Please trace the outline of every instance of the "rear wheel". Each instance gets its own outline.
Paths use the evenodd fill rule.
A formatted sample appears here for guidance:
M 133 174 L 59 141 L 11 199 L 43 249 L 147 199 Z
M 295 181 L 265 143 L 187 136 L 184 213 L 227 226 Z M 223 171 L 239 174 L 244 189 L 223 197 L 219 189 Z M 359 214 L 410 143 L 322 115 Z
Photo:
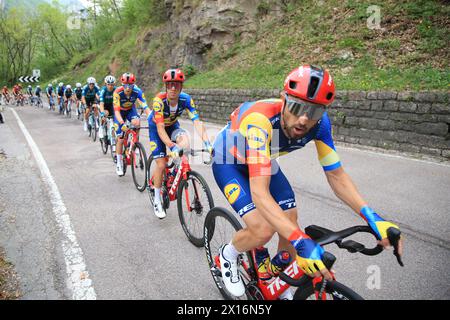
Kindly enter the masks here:
M 223 245 L 229 243 L 233 236 L 238 230 L 243 228 L 235 216 L 229 211 L 220 207 L 215 207 L 208 212 L 205 219 L 203 240 L 210 271 L 216 285 L 223 297 L 227 300 L 259 300 L 264 299 L 257 285 L 256 271 L 250 251 L 239 255 L 239 272 L 246 288 L 245 296 L 239 297 L 235 297 L 227 291 L 223 282 L 218 258 L 219 250 Z
M 191 243 L 198 247 L 202 247 L 204 243 L 203 238 L 203 230 L 205 218 L 208 211 L 214 207 L 214 202 L 212 194 L 208 185 L 204 178 L 198 173 L 194 171 L 189 171 L 186 180 L 182 180 L 178 188 L 177 195 L 177 203 L 179 219 L 183 230 Z
M 147 175 L 146 177 L 147 169 L 147 158 L 145 150 L 143 146 L 140 142 L 136 142 L 133 147 L 130 154 L 131 158 L 131 169 L 134 183 L 137 189 L 141 192 L 145 190 L 147 183 Z

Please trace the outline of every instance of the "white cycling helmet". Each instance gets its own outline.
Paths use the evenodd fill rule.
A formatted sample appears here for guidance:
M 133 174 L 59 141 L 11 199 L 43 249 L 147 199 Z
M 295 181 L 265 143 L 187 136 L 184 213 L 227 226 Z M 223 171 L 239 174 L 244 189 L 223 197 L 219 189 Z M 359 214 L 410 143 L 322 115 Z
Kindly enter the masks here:
M 108 75 L 110 76 L 105 77 L 105 79 L 104 80 L 106 84 L 115 84 L 116 80 L 114 76 Z
M 90 84 L 96 84 L 96 79 L 92 77 L 88 77 L 90 78 L 87 78 L 87 83 Z
M 60 82 L 59 85 L 60 87 L 64 85 L 63 82 Z
M 39 84 L 38 86 L 37 84 L 36 88 L 40 88 Z
M 76 83 L 76 87 L 79 88 L 81 87 L 81 83 Z
M 48 87 L 52 87 L 52 86 L 51 82 L 49 85 L 48 83 Z
M 67 89 L 71 89 L 71 85 L 67 85 L 66 88 Z

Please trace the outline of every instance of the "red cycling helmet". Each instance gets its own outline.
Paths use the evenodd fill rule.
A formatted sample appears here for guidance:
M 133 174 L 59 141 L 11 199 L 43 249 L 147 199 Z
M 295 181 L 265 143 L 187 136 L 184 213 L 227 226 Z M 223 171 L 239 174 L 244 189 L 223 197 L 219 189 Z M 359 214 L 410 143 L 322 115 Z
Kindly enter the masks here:
M 179 69 L 168 69 L 163 75 L 163 81 L 164 83 L 169 82 L 182 82 L 182 84 L 185 80 L 185 76 L 183 72 Z
M 287 94 L 299 98 L 303 100 L 322 105 L 328 106 L 334 101 L 335 95 L 335 84 L 328 70 L 323 70 L 322 68 L 311 65 L 304 65 L 291 71 L 285 80 L 284 85 L 284 89 Z
M 127 72 L 122 75 L 120 79 L 122 84 L 130 84 L 130 85 L 135 83 L 136 79 L 134 74 L 130 73 Z

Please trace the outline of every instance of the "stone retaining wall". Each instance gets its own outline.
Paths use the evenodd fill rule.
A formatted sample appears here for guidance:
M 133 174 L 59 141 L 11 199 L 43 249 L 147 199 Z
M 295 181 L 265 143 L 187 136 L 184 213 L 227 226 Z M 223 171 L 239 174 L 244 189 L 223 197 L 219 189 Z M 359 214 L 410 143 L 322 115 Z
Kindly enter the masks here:
M 335 100 L 329 113 L 333 126 L 333 133 L 335 141 L 393 150 L 435 157 L 441 160 L 450 160 L 450 92 L 392 92 L 338 91 Z M 192 89 L 186 89 L 187 93 L 191 94 L 197 106 L 202 120 L 218 123 L 225 124 L 233 110 L 245 101 L 279 97 L 280 90 L 262 90 Z

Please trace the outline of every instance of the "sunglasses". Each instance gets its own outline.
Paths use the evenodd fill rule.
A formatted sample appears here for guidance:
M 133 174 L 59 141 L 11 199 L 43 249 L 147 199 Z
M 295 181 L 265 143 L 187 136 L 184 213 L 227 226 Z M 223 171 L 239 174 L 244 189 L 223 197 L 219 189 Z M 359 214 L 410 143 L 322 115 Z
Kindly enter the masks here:
M 169 89 L 180 89 L 182 87 L 182 83 L 180 82 L 167 82 L 166 84 L 166 88 Z
M 294 115 L 298 117 L 304 115 L 305 113 L 310 120 L 319 120 L 323 115 L 326 110 L 325 106 L 308 102 L 292 97 L 289 97 L 286 93 L 285 96 L 286 105 L 289 111 Z
M 134 87 L 134 85 L 132 84 L 123 84 L 123 87 L 126 89 L 133 89 Z

